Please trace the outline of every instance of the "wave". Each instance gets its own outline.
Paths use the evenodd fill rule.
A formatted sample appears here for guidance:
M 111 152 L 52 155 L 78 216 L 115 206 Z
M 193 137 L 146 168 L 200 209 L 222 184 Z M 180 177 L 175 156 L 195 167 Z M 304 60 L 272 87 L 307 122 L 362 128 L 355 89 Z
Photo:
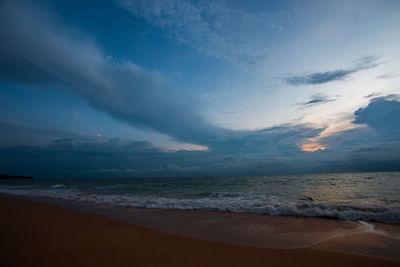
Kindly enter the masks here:
M 56 184 L 51 186 L 53 188 L 64 188 L 67 186 L 63 184 Z
M 109 195 L 89 194 L 73 189 L 66 189 L 60 185 L 50 190 L 29 190 L 21 188 L 0 188 L 0 192 L 10 194 L 48 197 L 101 204 L 111 204 L 121 206 L 151 208 L 192 210 L 216 211 L 246 213 L 251 213 L 265 215 L 299 216 L 314 217 L 320 217 L 351 221 L 371 221 L 396 224 L 400 224 L 400 205 L 381 205 L 371 202 L 365 202 L 358 204 L 328 203 L 309 203 L 288 201 L 282 200 L 274 196 L 250 195 L 245 195 L 225 193 L 212 193 L 208 197 L 183 199 L 150 195 L 143 196 L 121 195 Z

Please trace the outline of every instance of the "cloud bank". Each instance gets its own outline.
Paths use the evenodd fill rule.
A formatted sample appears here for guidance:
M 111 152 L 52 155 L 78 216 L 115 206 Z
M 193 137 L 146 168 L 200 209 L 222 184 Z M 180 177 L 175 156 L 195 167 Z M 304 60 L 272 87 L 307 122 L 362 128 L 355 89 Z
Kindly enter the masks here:
M 52 15 L 22 2 L 2 1 L 0 11 L 0 34 L 2 42 L 0 49 L 0 78 L 16 82 L 28 84 L 58 84 L 84 99 L 90 106 L 130 125 L 149 128 L 168 135 L 182 141 L 204 144 L 221 136 L 223 130 L 206 122 L 194 111 L 190 102 L 181 95 L 177 94 L 173 89 L 168 87 L 160 74 L 144 70 L 132 62 L 115 60 L 103 54 L 93 41 L 71 29 L 66 28 L 56 23 L 51 19 Z
M 353 129 L 319 139 L 330 148 L 324 151 L 308 152 L 301 151 L 300 145 L 321 133 L 323 129 L 314 129 L 305 125 L 285 125 L 249 132 L 242 132 L 231 138 L 227 138 L 213 143 L 209 151 L 169 151 L 146 142 L 107 138 L 96 136 L 85 136 L 60 130 L 22 125 L 0 120 L 0 168 L 16 175 L 21 171 L 40 177 L 132 177 L 179 176 L 256 175 L 311 172 L 364 171 L 378 171 L 399 170 L 400 162 L 400 126 L 398 122 L 400 102 L 392 98 L 384 98 L 373 99 L 366 107 L 358 109 L 354 115 L 354 123 L 365 125 L 365 127 Z M 383 119 L 392 121 L 389 127 L 379 123 Z
M 0 120 L 0 169 L 6 170 L 11 174 L 16 174 L 22 170 L 38 177 L 97 177 L 168 176 L 241 175 L 251 174 L 278 173 L 295 167 L 292 158 L 296 158 L 301 152 L 297 146 L 297 142 L 319 134 L 320 130 L 313 129 L 302 126 L 295 127 L 290 125 L 265 129 L 259 131 L 243 133 L 239 136 L 214 143 L 209 151 L 169 151 L 146 142 L 85 135 L 54 129 L 28 126 Z

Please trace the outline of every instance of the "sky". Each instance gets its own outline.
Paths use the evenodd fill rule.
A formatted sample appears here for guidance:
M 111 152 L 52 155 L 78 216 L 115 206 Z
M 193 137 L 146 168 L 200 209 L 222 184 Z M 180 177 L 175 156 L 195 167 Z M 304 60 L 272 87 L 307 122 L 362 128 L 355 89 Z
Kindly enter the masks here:
M 0 0 L 0 173 L 12 175 L 32 175 L 36 177 L 139 177 L 265 175 L 293 173 L 365 171 L 400 171 L 400 0 L 305 1 L 141 0 L 110 0 L 96 1 L 52 0 L 20 1 Z

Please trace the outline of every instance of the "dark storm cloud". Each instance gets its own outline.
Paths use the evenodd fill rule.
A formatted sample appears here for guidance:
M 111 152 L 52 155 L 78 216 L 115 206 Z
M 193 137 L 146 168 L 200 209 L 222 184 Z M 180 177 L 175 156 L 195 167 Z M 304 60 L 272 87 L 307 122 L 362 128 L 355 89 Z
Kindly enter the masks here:
M 314 137 L 321 133 L 324 129 L 316 129 L 308 125 L 282 125 L 282 126 L 266 128 L 256 131 L 243 132 L 225 140 L 211 144 L 211 149 L 215 150 L 215 153 L 234 154 L 250 153 L 261 154 L 265 156 L 275 157 L 286 156 L 292 156 L 300 152 L 298 144 L 308 138 Z
M 129 61 L 118 61 L 108 57 L 90 40 L 70 29 L 66 29 L 50 20 L 51 14 L 36 10 L 23 2 L 2 1 L 0 11 L 0 35 L 1 39 L 0 54 L 0 78 L 17 82 L 30 84 L 45 83 L 59 84 L 81 97 L 91 106 L 96 109 L 107 113 L 115 118 L 131 125 L 145 127 L 164 133 L 182 141 L 205 144 L 210 140 L 218 139 L 225 131 L 208 123 L 193 110 L 191 100 L 168 87 L 160 74 L 146 71 Z
M 61 130 L 57 129 L 49 128 L 38 127 L 23 125 L 9 121 L 1 120 L 0 118 L 0 147 L 4 147 L 23 146 L 27 145 L 30 146 L 39 146 L 46 145 L 52 142 L 60 142 L 63 140 L 78 140 L 84 137 L 76 134 Z
M 95 135 L 85 135 L 58 129 L 45 127 L 31 126 L 10 121 L 0 120 L 0 147 L 19 147 L 30 146 L 46 148 L 58 149 L 62 147 L 64 149 L 75 150 L 78 146 L 80 149 L 84 148 L 89 151 L 97 147 L 104 147 L 99 149 L 101 150 L 107 147 L 117 151 L 121 146 L 128 151 L 142 151 L 150 149 L 155 149 L 161 150 L 148 142 L 142 141 L 131 141 L 118 138 L 107 138 Z
M 298 85 L 315 85 L 322 84 L 345 79 L 349 77 L 350 75 L 363 70 L 367 69 L 374 68 L 381 64 L 377 63 L 378 58 L 370 56 L 371 57 L 365 57 L 360 59 L 358 64 L 354 67 L 350 68 L 323 72 L 318 72 L 305 75 L 295 76 L 289 77 L 284 79 L 285 82 L 291 85 L 297 86 Z
M 387 134 L 400 134 L 400 102 L 394 99 L 395 95 L 391 95 L 393 96 L 380 97 L 372 99 L 368 106 L 364 108 L 359 109 L 354 113 L 355 117 L 354 124 L 366 124 L 370 127 L 382 133 Z
M 384 170 L 398 170 L 400 161 L 400 140 L 398 134 L 385 132 L 384 134 L 370 127 L 350 130 L 330 136 L 321 141 L 329 145 L 329 150 L 310 153 L 301 151 L 299 146 L 310 138 L 318 136 L 323 129 L 314 129 L 305 125 L 287 125 L 248 132 L 241 132 L 212 144 L 209 151 L 181 151 L 171 152 L 146 142 L 106 138 L 94 136 L 86 136 L 67 132 L 60 130 L 0 122 L 0 169 L 5 170 L 10 174 L 20 174 L 21 169 L 26 174 L 42 177 L 88 177 L 193 176 L 236 175 L 257 175 L 308 172 Z M 15 136 L 11 144 L 10 136 Z M 386 103 L 383 109 L 387 111 Z M 381 107 L 376 112 L 382 112 Z
M 328 145 L 330 149 L 327 155 L 332 154 L 331 158 L 336 160 L 340 159 L 344 162 L 340 164 L 350 166 L 352 165 L 362 167 L 366 170 L 373 170 L 372 166 L 382 169 L 393 170 L 399 170 L 400 162 L 400 125 L 399 121 L 400 115 L 400 103 L 397 95 L 390 95 L 388 96 L 371 99 L 370 103 L 365 107 L 357 110 L 354 114 L 354 124 L 362 124 L 366 126 L 345 131 L 329 136 L 320 140 L 322 142 Z M 370 167 L 366 162 L 371 163 Z
M 259 174 L 263 172 L 278 173 L 287 170 L 290 162 L 302 153 L 297 144 L 306 139 L 317 135 L 322 131 L 305 126 L 293 126 L 289 125 L 264 129 L 259 131 L 237 133 L 221 141 L 213 142 L 209 151 L 181 151 L 171 152 L 146 142 L 104 138 L 96 136 L 81 135 L 60 130 L 40 127 L 35 127 L 8 122 L 0 121 L 0 169 L 8 170 L 11 175 L 23 170 L 29 174 L 40 177 L 46 177 L 54 175 L 71 177 L 94 176 L 175 176 Z

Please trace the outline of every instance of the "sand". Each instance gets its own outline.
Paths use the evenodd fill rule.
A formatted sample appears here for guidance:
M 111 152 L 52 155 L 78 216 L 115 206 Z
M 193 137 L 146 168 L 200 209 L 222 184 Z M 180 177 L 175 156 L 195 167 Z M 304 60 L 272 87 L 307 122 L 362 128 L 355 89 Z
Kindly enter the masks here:
M 0 212 L 2 216 L 0 220 L 0 266 L 153 266 L 400 266 L 400 261 L 391 259 L 314 248 L 282 249 L 258 248 L 186 238 L 158 232 L 154 230 L 129 223 L 118 221 L 102 215 L 83 213 L 66 209 L 47 203 L 41 203 L 20 199 L 0 197 Z

